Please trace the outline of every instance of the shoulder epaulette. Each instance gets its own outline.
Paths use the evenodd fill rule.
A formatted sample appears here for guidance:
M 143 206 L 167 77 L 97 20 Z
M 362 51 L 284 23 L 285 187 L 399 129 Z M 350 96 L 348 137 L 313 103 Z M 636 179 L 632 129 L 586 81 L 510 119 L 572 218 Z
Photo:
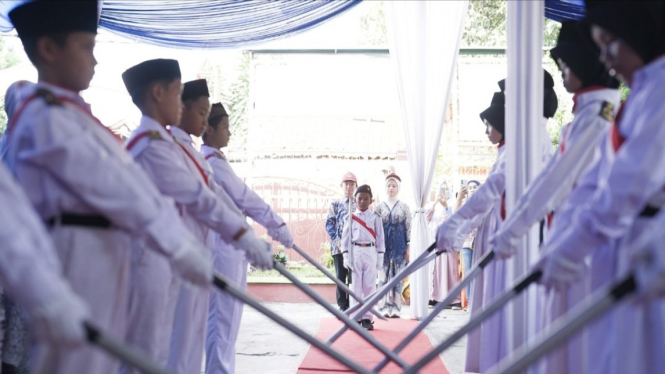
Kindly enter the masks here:
M 606 101 L 602 101 L 601 109 L 599 115 L 610 122 L 614 120 L 614 105 L 611 103 Z
M 148 131 L 146 132 L 146 136 L 151 140 L 164 140 L 164 139 L 160 133 L 161 132 L 157 131 L 151 130 L 153 131 Z
M 52 92 L 45 88 L 39 88 L 35 93 L 37 96 L 42 98 L 48 106 L 62 106 L 63 104 L 61 100 L 54 94 Z
M 143 139 L 154 140 L 165 140 L 159 132 L 159 131 L 154 130 L 150 130 L 141 133 L 137 135 L 128 143 L 127 142 L 126 149 L 131 152 L 139 142 L 139 141 Z M 138 152 L 140 153 L 146 146 L 142 146 Z M 149 144 L 149 141 L 144 144 Z

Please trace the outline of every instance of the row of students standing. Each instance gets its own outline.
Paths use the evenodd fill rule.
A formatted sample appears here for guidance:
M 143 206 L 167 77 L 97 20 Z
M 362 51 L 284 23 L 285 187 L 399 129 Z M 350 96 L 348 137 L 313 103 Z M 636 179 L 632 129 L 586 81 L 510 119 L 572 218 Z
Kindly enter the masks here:
M 662 124 L 665 114 L 661 101 L 664 94 L 665 16 L 662 2 L 586 1 L 586 18 L 580 23 L 563 23 L 556 47 L 550 52 L 563 73 L 565 88 L 574 95 L 574 121 L 563 128 L 559 148 L 507 217 L 503 208 L 505 156 L 500 147 L 498 159 L 487 181 L 465 205 L 437 230 L 438 249 L 457 249 L 461 238 L 473 227 L 480 225 L 474 259 L 492 249 L 498 256 L 473 283 L 472 315 L 507 289 L 504 260 L 516 254 L 520 240 L 533 224 L 554 215 L 545 240 L 541 247 L 541 258 L 530 271 L 542 271 L 541 285 L 540 328 L 546 332 L 553 320 L 564 315 L 594 290 L 600 289 L 631 271 L 635 272 L 640 296 L 637 303 L 623 303 L 590 325 L 540 363 L 537 370 L 543 373 L 649 373 L 662 371 L 665 364 L 662 348 L 665 344 L 665 260 L 665 247 L 658 227 L 665 219 L 661 210 L 665 183 L 664 130 Z M 499 312 L 470 334 L 468 339 L 466 371 L 485 372 L 509 354 L 505 317 Z M 489 109 L 480 114 L 488 126 L 490 140 L 502 146 L 501 136 L 492 137 L 495 130 L 503 134 L 504 98 L 497 92 Z M 619 107 L 620 94 L 615 76 L 631 88 L 628 100 Z M 545 91 L 545 109 L 548 95 Z
M 29 325 L 41 338 L 32 363 L 32 373 L 111 373 L 120 371 L 120 363 L 99 350 L 84 346 L 83 321 L 89 320 L 104 331 L 141 349 L 159 364 L 179 372 L 200 373 L 206 329 L 217 333 L 208 333 L 208 373 L 233 373 L 233 350 L 242 309 L 235 300 L 221 298 L 210 287 L 214 268 L 244 287 L 247 260 L 258 268 L 271 269 L 273 261 L 270 245 L 257 237 L 246 221 L 245 214 L 267 227 L 270 235 L 289 248 L 294 242 L 284 222 L 233 173 L 219 149 L 229 137 L 228 116 L 220 103 L 210 108 L 206 81 L 200 80 L 186 83 L 183 91 L 177 60 L 150 60 L 128 69 L 121 77 L 142 114 L 141 123 L 126 145 L 93 116 L 78 92 L 88 88 L 96 63 L 93 55 L 98 17 L 98 2 L 39 1 L 22 4 L 9 13 L 29 58 L 38 70 L 39 82 L 18 87 L 16 95 L 17 106 L 2 143 L 3 162 L 14 177 L 1 173 L 3 214 L 13 215 L 16 226 L 4 225 L 0 233 L 7 248 L 3 247 L 0 276 L 6 291 L 31 317 Z M 207 131 L 208 156 L 208 160 L 193 147 L 191 135 L 198 136 Z M 124 366 L 121 371 L 129 373 L 135 370 Z
M 410 210 L 407 204 L 399 200 L 399 192 L 402 180 L 396 173 L 390 173 L 385 176 L 386 199 L 379 203 L 373 211 L 370 206 L 374 199 L 374 192 L 367 184 L 356 188 L 357 178 L 353 173 L 348 172 L 342 177 L 341 188 L 346 197 L 332 202 L 326 220 L 326 229 L 331 239 L 331 250 L 338 279 L 349 283 L 357 294 L 367 296 L 375 289 L 378 275 L 379 288 L 389 281 L 408 263 L 408 249 L 410 240 L 411 218 Z M 401 309 L 403 285 L 399 283 L 379 303 L 379 311 L 386 317 L 399 318 Z M 355 303 L 342 289 L 337 288 L 337 302 L 340 310 L 345 310 Z M 368 313 L 359 322 L 367 329 L 373 329 L 373 315 Z M 350 217 L 348 213 L 349 206 L 353 210 Z M 362 260 L 364 263 L 355 263 Z

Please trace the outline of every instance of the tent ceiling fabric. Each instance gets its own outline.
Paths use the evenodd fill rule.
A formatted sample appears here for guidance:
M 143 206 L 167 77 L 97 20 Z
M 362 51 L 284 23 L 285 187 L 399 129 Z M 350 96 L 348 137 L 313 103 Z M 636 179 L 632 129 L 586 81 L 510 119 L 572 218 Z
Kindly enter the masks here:
M 103 0 L 100 27 L 129 38 L 163 46 L 194 49 L 205 48 L 213 49 L 242 48 L 259 43 L 292 35 L 312 28 L 350 9 L 363 0 L 323 1 L 315 0 L 289 1 L 285 0 L 221 1 L 199 0 Z M 545 0 L 545 17 L 558 21 L 581 18 L 584 13 L 583 0 Z M 13 28 L 7 17 L 8 11 L 21 2 L 5 1 L 0 3 L 0 32 L 10 32 Z
M 545 17 L 553 20 L 559 22 L 567 20 L 577 20 L 582 18 L 585 14 L 584 1 L 578 0 L 545 0 Z
M 148 43 L 169 47 L 198 49 L 203 48 L 218 49 L 243 47 L 295 34 L 313 28 L 359 4 L 360 0 L 321 1 L 317 0 L 288 1 L 256 0 L 250 1 L 170 0 L 112 0 L 103 2 L 100 23 L 100 27 L 126 37 Z M 8 20 L 7 13 L 20 2 L 1 2 L 0 7 L 0 32 L 9 32 L 14 28 Z

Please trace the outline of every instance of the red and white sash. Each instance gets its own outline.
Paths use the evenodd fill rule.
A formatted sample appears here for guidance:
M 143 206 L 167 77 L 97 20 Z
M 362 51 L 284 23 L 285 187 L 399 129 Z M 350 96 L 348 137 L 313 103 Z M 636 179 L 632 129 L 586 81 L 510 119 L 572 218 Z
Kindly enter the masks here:
M 368 227 L 366 223 L 360 218 L 354 214 L 352 214 L 352 219 L 355 221 L 368 231 L 376 241 L 376 234 L 374 230 L 372 228 Z

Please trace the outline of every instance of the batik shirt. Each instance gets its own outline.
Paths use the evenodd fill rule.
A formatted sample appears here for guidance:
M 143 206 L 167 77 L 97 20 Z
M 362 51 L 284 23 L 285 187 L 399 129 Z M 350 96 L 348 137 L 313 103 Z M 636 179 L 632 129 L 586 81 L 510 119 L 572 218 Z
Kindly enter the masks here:
M 386 254 L 384 261 L 386 264 L 388 260 L 399 261 L 403 260 L 406 252 L 407 246 L 410 242 L 411 224 L 411 213 L 408 205 L 398 200 L 391 210 L 385 202 L 380 203 L 376 208 L 375 212 L 382 218 L 383 224 L 383 229 L 385 238 Z
M 331 255 L 341 254 L 341 243 L 342 234 L 345 222 L 348 218 L 347 212 L 348 210 L 349 199 L 351 200 L 352 208 L 355 212 L 356 206 L 355 201 L 351 198 L 341 198 L 343 199 L 336 200 L 331 203 L 326 221 L 326 230 L 331 239 Z

